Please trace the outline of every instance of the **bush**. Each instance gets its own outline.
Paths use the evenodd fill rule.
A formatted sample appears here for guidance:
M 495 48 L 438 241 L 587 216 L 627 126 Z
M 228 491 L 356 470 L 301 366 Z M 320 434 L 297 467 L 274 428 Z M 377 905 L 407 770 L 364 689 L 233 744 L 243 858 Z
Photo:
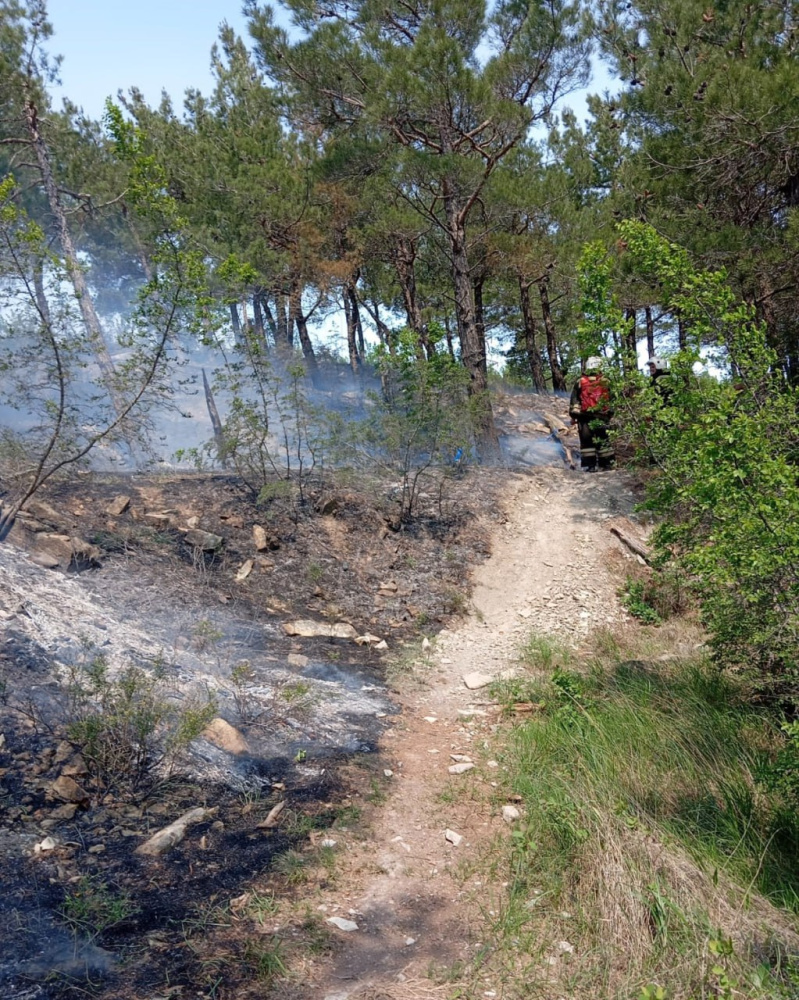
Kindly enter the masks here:
M 799 452 L 799 393 L 786 380 L 752 307 L 736 300 L 722 271 L 695 270 L 686 253 L 642 223 L 625 222 L 620 227 L 618 269 L 646 284 L 665 311 L 681 317 L 688 334 L 688 345 L 672 359 L 670 395 L 665 402 L 639 373 L 620 367 L 615 376 L 616 413 L 621 433 L 635 443 L 639 462 L 647 468 L 647 497 L 644 507 L 663 519 L 653 538 L 660 566 L 679 570 L 692 581 L 718 662 L 756 672 L 759 682 L 774 695 L 796 699 L 799 692 L 799 494 L 796 459 Z M 613 294 L 612 258 L 593 244 L 584 258 L 583 288 L 586 300 L 586 321 L 580 333 L 592 346 L 626 329 Z M 705 364 L 713 374 L 695 374 Z
M 129 667 L 116 679 L 110 677 L 106 660 L 95 654 L 82 669 L 78 667 L 71 677 L 66 737 L 81 753 L 92 776 L 106 787 L 136 792 L 169 775 L 187 748 L 204 730 L 215 714 L 215 706 L 211 698 L 181 705 L 167 698 L 160 681 L 139 668 Z

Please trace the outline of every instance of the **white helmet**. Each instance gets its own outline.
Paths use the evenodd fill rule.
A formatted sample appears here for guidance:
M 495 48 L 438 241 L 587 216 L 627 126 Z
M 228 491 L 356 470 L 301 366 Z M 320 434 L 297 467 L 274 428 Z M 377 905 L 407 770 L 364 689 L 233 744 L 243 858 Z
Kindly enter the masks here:
M 601 370 L 604 363 L 604 359 L 598 356 L 592 356 L 587 359 L 585 367 L 586 371 L 597 370 Z
M 649 358 L 648 365 L 653 365 L 658 370 L 666 370 L 669 366 L 669 362 L 665 359 L 658 357 L 654 356 Z

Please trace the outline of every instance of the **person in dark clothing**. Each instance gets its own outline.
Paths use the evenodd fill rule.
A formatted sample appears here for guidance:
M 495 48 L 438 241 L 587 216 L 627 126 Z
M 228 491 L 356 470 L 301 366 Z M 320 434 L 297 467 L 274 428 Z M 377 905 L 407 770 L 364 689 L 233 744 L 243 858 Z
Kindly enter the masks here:
M 590 357 L 586 363 L 585 372 L 578 380 L 573 389 L 570 400 L 569 413 L 573 423 L 577 423 L 581 453 L 581 467 L 591 472 L 601 469 L 611 469 L 615 461 L 615 454 L 613 446 L 609 439 L 609 425 L 612 415 L 609 386 L 602 373 L 603 360 L 599 357 Z
M 648 362 L 649 372 L 652 386 L 659 397 L 663 405 L 668 406 L 673 392 L 670 375 L 668 368 L 669 364 L 666 360 L 656 357 L 651 357 Z

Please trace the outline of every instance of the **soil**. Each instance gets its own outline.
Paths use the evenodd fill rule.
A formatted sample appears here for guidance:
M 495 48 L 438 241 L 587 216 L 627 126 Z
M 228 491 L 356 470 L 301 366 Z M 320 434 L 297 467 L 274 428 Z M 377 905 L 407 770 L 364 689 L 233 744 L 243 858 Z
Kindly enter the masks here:
M 392 760 L 385 804 L 375 815 L 368 841 L 351 847 L 342 888 L 322 895 L 323 913 L 344 912 L 358 923 L 358 933 L 340 934 L 342 948 L 308 996 L 340 1000 L 361 996 L 404 999 L 448 994 L 435 988 L 479 956 L 486 924 L 501 910 L 503 882 L 486 883 L 474 863 L 494 837 L 508 837 L 510 830 L 502 818 L 501 764 L 487 758 L 488 739 L 503 724 L 486 688 L 468 691 L 463 679 L 474 671 L 497 678 L 523 671 L 518 658 L 523 639 L 532 634 L 554 636 L 577 649 L 587 645 L 598 629 L 619 625 L 626 617 L 617 600 L 618 564 L 631 557 L 608 529 L 617 523 L 641 537 L 642 528 L 629 522 L 633 504 L 630 480 L 618 472 L 593 476 L 544 468 L 508 482 L 503 505 L 506 517 L 493 536 L 491 557 L 476 570 L 469 617 L 440 633 L 426 662 L 417 664 L 417 681 L 401 696 L 402 717 L 384 741 Z M 474 767 L 459 776 L 448 773 L 455 760 L 474 762 Z M 449 830 L 461 838 L 457 845 L 446 839 Z
M 34 522 L 17 526 L 12 546 L 0 547 L 0 663 L 3 673 L 0 824 L 0 989 L 9 1000 L 212 998 L 278 997 L 292 999 L 436 995 L 436 984 L 479 953 L 484 922 L 501 902 L 502 882 L 483 885 L 470 866 L 492 838 L 510 834 L 501 817 L 500 763 L 487 759 L 487 738 L 503 724 L 486 688 L 468 691 L 463 676 L 519 670 L 518 647 L 530 633 L 555 635 L 579 648 L 595 630 L 623 620 L 609 561 L 633 558 L 608 529 L 618 521 L 632 534 L 630 483 L 621 472 L 590 476 L 551 465 L 521 472 L 473 471 L 423 495 L 413 522 L 398 529 L 391 493 L 315 484 L 301 505 L 278 495 L 260 505 L 230 477 L 93 478 L 52 490 Z M 248 745 L 248 753 L 232 754 L 201 740 L 170 778 L 134 792 L 79 773 L 87 797 L 67 820 L 52 788 L 64 765 L 65 684 L 99 649 L 117 674 L 129 662 L 158 666 L 177 702 L 203 688 Z M 39 553 L 46 528 L 79 537 L 100 550 L 98 564 L 47 571 L 20 557 L 19 548 Z M 150 860 L 133 851 L 148 835 L 198 804 L 214 810 L 168 856 Z M 346 639 L 291 637 L 282 626 L 295 619 L 347 624 L 386 641 L 387 651 Z M 186 543 L 188 519 L 225 540 L 216 554 Z M 111 517 L 105 510 L 122 492 L 132 499 L 126 512 Z M 287 805 L 273 829 L 258 826 L 281 800 Z M 270 548 L 254 550 L 253 525 L 265 527 Z M 340 931 L 330 918 L 354 921 L 358 931 Z M 449 774 L 454 763 L 474 763 L 463 775 Z M 248 666 L 244 684 L 231 679 L 243 662 Z M 34 850 L 47 835 L 56 842 L 53 849 Z M 236 574 L 250 558 L 253 570 L 241 581 Z

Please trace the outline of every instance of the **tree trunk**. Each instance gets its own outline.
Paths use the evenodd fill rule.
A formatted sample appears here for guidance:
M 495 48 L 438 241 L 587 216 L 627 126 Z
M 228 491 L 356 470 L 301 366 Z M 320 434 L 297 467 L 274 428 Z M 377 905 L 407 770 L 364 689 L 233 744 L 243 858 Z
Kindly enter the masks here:
M 444 324 L 445 334 L 448 352 L 452 360 L 455 361 L 456 359 L 452 335 L 450 325 L 449 317 L 445 315 Z
M 67 218 L 53 174 L 48 148 L 40 132 L 37 108 L 28 95 L 24 106 L 27 129 L 35 155 L 50 210 L 54 218 L 66 264 L 66 269 L 74 289 L 82 320 L 110 395 L 113 407 L 118 417 L 124 408 L 124 404 L 113 384 L 115 371 L 113 362 L 72 238 L 67 222 Z
M 377 334 L 381 344 L 385 345 L 391 355 L 396 355 L 396 349 L 395 338 L 393 332 L 382 320 L 379 313 L 379 306 L 377 300 L 373 299 L 371 307 L 364 299 L 361 303 L 373 320 L 375 324 Z
M 358 353 L 356 324 L 348 288 L 345 288 L 343 294 L 343 302 L 345 314 L 347 331 L 347 341 L 350 364 L 355 375 L 359 377 L 361 369 L 361 359 Z
M 409 240 L 399 240 L 394 255 L 395 268 L 402 293 L 408 326 L 416 335 L 417 341 L 416 353 L 419 360 L 424 360 L 425 356 L 430 357 L 429 341 L 418 300 L 415 278 L 415 266 L 416 248 Z
M 470 379 L 469 388 L 470 394 L 477 402 L 474 418 L 475 437 L 480 457 L 492 459 L 499 455 L 500 449 L 488 388 L 486 352 L 481 347 L 475 314 L 466 241 L 465 220 L 449 181 L 445 179 L 443 184 L 445 209 L 452 264 L 452 272 L 458 333 L 461 347 L 461 357 Z
M 214 438 L 217 450 L 217 455 L 223 468 L 228 466 L 225 454 L 225 447 L 223 427 L 215 402 L 211 388 L 206 375 L 205 369 L 203 367 L 202 372 L 204 392 L 208 411 L 214 435 Z
M 263 313 L 260 294 L 256 292 L 252 298 L 254 330 L 256 342 L 259 350 L 266 354 L 268 353 L 268 343 L 266 338 Z
M 655 343 L 654 338 L 655 330 L 655 326 L 651 307 L 647 306 L 645 309 L 645 318 L 648 358 L 655 357 Z
M 682 316 L 678 311 L 677 315 L 678 335 L 678 342 L 679 350 L 682 351 L 687 348 L 687 326 Z
M 626 323 L 623 340 L 623 364 L 628 375 L 637 370 L 637 341 L 636 310 L 631 307 L 625 308 L 624 317 Z
M 275 318 L 270 307 L 265 293 L 261 293 L 259 297 L 260 304 L 261 304 L 269 331 L 272 337 L 275 347 L 279 347 L 279 334 Z
M 487 356 L 486 347 L 485 321 L 483 295 L 484 277 L 473 279 L 473 295 L 475 307 L 475 320 L 480 348 L 481 353 L 484 358 Z
M 365 347 L 363 329 L 358 300 L 355 289 L 355 285 L 351 284 L 348 288 L 353 316 L 355 321 L 357 336 L 359 355 L 362 363 L 365 358 Z
M 237 303 L 230 303 L 229 308 L 234 337 L 235 346 L 240 347 L 243 343 L 243 335 Z
M 558 355 L 558 348 L 548 291 L 549 277 L 547 273 L 538 283 L 539 292 L 546 335 L 547 349 L 552 378 L 553 391 L 566 391 L 567 386 Z
M 290 319 L 296 326 L 299 339 L 306 365 L 306 369 L 315 388 L 320 388 L 319 370 L 315 353 L 307 325 L 307 320 L 302 310 L 302 291 L 298 281 L 292 284 L 289 300 Z
M 547 388 L 545 379 L 541 354 L 537 344 L 535 318 L 532 311 L 530 297 L 530 290 L 531 284 L 519 276 L 519 282 L 521 305 L 524 328 L 524 343 L 534 387 L 537 392 L 546 392 Z
M 293 347 L 293 334 L 292 325 L 288 319 L 288 301 L 286 295 L 281 292 L 276 294 L 277 329 L 279 344 L 290 349 Z

